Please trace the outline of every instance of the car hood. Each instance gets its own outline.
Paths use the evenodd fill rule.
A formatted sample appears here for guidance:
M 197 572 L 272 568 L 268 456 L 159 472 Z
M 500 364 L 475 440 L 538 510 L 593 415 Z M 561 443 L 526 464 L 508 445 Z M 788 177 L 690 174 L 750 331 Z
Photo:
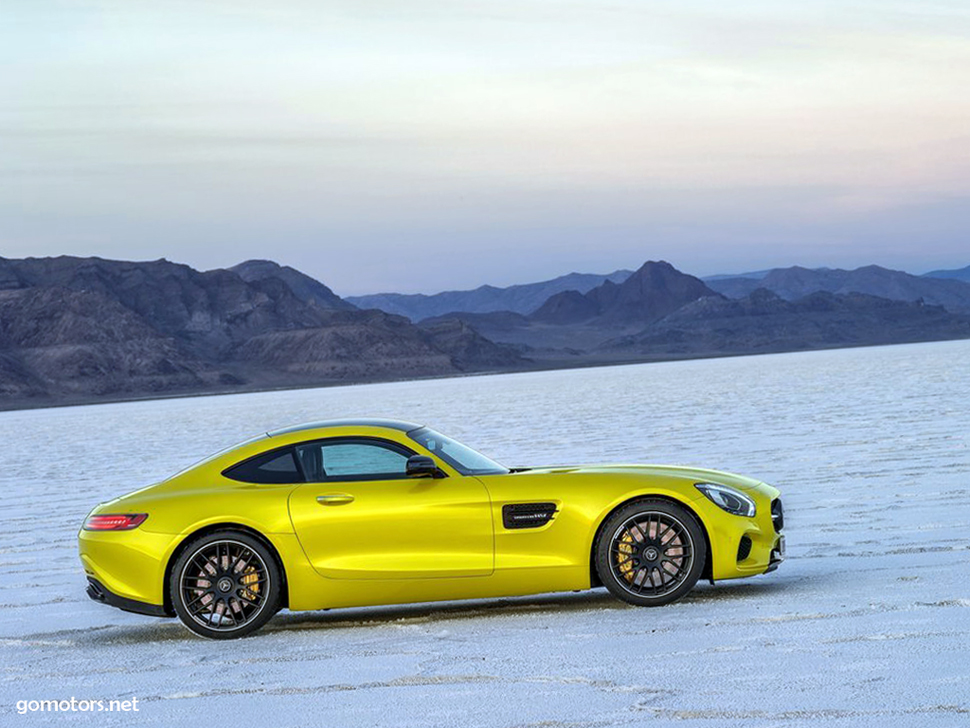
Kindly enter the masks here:
M 640 477 L 670 478 L 689 481 L 693 483 L 710 482 L 734 487 L 744 491 L 762 491 L 765 484 L 756 479 L 732 473 L 715 470 L 682 466 L 633 464 L 594 464 L 587 465 L 528 468 L 527 473 L 553 473 L 564 474 L 573 473 Z

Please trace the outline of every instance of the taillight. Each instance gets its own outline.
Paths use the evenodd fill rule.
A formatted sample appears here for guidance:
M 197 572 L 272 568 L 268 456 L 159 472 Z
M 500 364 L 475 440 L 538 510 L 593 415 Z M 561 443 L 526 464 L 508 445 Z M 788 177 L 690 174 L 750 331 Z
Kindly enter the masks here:
M 125 514 L 93 515 L 88 517 L 83 526 L 83 530 L 96 531 L 112 531 L 131 530 L 136 528 L 142 524 L 147 518 L 149 514 Z

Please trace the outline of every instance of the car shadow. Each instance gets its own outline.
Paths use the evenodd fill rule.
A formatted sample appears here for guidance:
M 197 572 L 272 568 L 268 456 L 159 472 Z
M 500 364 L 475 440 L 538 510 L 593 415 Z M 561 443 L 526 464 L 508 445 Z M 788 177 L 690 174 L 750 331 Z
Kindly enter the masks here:
M 355 608 L 302 612 L 281 612 L 259 631 L 248 639 L 260 639 L 294 630 L 336 630 L 401 623 L 443 622 L 487 618 L 497 618 L 520 614 L 579 612 L 595 610 L 607 611 L 641 609 L 619 601 L 603 587 L 579 592 L 543 594 L 532 596 Z M 88 644 L 102 646 L 177 642 L 204 639 L 192 634 L 175 619 L 159 619 L 143 626 L 111 625 L 72 635 L 75 645 Z M 698 585 L 677 604 L 701 604 L 755 598 L 791 590 L 793 580 L 775 580 L 767 581 L 724 582 L 713 586 L 705 582 Z
M 758 597 L 790 591 L 797 582 L 796 580 L 773 578 L 769 580 L 752 580 L 719 582 L 713 586 L 707 582 L 700 583 L 681 601 L 685 603 L 704 603 L 744 599 Z
M 296 629 L 344 629 L 401 622 L 420 623 L 499 617 L 524 613 L 559 613 L 575 611 L 641 609 L 618 600 L 603 587 L 580 592 L 556 593 L 531 596 L 373 607 L 279 614 L 262 629 L 263 634 Z M 791 583 L 765 582 L 699 584 L 678 604 L 703 603 L 750 598 L 789 590 Z
M 281 613 L 265 627 L 263 631 L 276 631 L 292 629 L 319 628 L 337 629 L 402 622 L 441 621 L 460 620 L 521 613 L 578 611 L 621 608 L 625 606 L 603 589 L 578 592 L 548 594 L 532 596 L 426 603 L 305 612 Z

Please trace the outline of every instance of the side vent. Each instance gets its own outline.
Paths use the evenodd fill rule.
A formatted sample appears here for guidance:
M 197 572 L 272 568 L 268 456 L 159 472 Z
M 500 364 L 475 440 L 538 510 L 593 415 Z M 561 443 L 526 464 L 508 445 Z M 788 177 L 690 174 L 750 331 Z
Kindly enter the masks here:
M 503 506 L 502 512 L 503 518 L 503 524 L 506 529 L 521 529 L 541 527 L 549 522 L 556 512 L 556 504 L 547 502 L 545 503 L 532 503 L 510 504 Z

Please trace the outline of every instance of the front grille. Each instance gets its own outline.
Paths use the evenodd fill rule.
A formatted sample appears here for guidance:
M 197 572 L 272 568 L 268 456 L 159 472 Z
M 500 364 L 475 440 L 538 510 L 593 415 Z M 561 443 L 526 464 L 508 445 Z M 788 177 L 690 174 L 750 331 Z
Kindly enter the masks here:
M 784 526 L 784 518 L 783 507 L 780 499 L 776 499 L 771 502 L 771 515 L 775 531 L 780 534 Z
M 740 562 L 748 558 L 750 554 L 752 546 L 752 540 L 747 536 L 743 536 L 740 541 L 737 556 L 737 561 Z

